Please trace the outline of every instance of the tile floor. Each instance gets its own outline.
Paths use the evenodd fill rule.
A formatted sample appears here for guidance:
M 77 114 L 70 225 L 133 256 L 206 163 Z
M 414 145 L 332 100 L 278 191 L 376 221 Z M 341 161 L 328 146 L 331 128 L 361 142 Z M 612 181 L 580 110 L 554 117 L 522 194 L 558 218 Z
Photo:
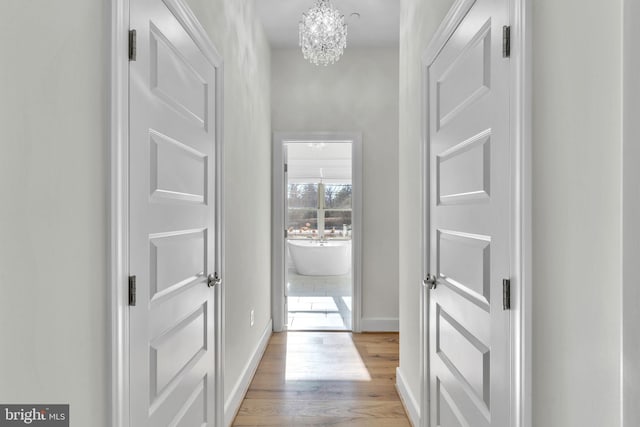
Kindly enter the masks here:
M 350 274 L 342 276 L 305 276 L 297 274 L 294 268 L 288 270 L 287 279 L 288 330 L 351 330 L 351 314 L 352 300 L 351 295 L 352 287 Z

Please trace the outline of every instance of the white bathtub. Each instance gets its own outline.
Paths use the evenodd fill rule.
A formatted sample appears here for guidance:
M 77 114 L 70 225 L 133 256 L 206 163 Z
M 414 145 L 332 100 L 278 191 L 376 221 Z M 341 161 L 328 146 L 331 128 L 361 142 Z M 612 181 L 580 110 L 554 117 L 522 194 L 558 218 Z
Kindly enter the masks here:
M 310 276 L 325 276 L 344 275 L 349 273 L 351 269 L 351 241 L 331 241 L 327 242 L 309 241 L 288 240 L 288 244 L 289 252 L 295 268 L 298 274 Z

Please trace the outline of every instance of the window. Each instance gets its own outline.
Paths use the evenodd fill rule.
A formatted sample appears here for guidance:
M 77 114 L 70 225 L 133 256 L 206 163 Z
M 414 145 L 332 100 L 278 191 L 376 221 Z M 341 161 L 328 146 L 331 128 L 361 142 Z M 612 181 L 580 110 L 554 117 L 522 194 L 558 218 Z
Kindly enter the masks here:
M 349 184 L 342 184 L 338 185 L 324 185 L 325 198 L 324 196 L 325 204 L 325 209 L 346 209 L 351 210 L 351 200 L 352 186 Z
M 287 227 L 292 238 L 297 236 L 312 237 L 317 234 L 318 224 L 318 184 L 288 184 L 288 210 Z
M 288 209 L 287 226 L 289 238 L 310 238 L 319 237 L 341 239 L 346 239 L 350 238 L 352 206 L 352 184 L 318 184 L 306 183 L 304 184 L 288 184 Z

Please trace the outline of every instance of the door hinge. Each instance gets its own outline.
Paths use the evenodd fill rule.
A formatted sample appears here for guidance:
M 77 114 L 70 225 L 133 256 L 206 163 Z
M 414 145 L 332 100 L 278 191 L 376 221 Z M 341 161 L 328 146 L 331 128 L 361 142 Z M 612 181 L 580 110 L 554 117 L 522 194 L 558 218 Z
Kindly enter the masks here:
M 284 237 L 285 239 L 288 238 L 288 230 L 286 229 L 284 229 Z
M 503 279 L 503 310 L 510 310 L 511 308 L 511 288 L 510 279 Z
M 135 275 L 133 276 L 129 276 L 129 306 L 135 306 L 136 304 L 136 277 Z
M 137 40 L 136 31 L 137 30 L 133 29 L 129 31 L 129 40 L 128 47 L 129 59 L 130 61 L 134 61 L 136 60 L 137 52 Z
M 288 171 L 288 165 L 286 162 L 284 165 L 284 172 L 287 173 Z
M 509 26 L 503 26 L 503 57 L 506 58 L 510 58 L 511 50 L 511 27 Z

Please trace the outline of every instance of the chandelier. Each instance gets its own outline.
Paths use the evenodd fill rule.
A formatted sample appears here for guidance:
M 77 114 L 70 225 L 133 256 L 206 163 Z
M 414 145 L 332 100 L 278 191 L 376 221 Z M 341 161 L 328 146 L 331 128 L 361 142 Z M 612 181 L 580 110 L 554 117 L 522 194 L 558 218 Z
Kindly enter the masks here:
M 332 7 L 329 0 L 316 0 L 315 6 L 302 14 L 302 18 L 299 24 L 299 42 L 304 58 L 316 65 L 326 65 L 335 63 L 343 53 L 346 46 L 347 26 L 344 22 L 344 16 L 336 9 Z

